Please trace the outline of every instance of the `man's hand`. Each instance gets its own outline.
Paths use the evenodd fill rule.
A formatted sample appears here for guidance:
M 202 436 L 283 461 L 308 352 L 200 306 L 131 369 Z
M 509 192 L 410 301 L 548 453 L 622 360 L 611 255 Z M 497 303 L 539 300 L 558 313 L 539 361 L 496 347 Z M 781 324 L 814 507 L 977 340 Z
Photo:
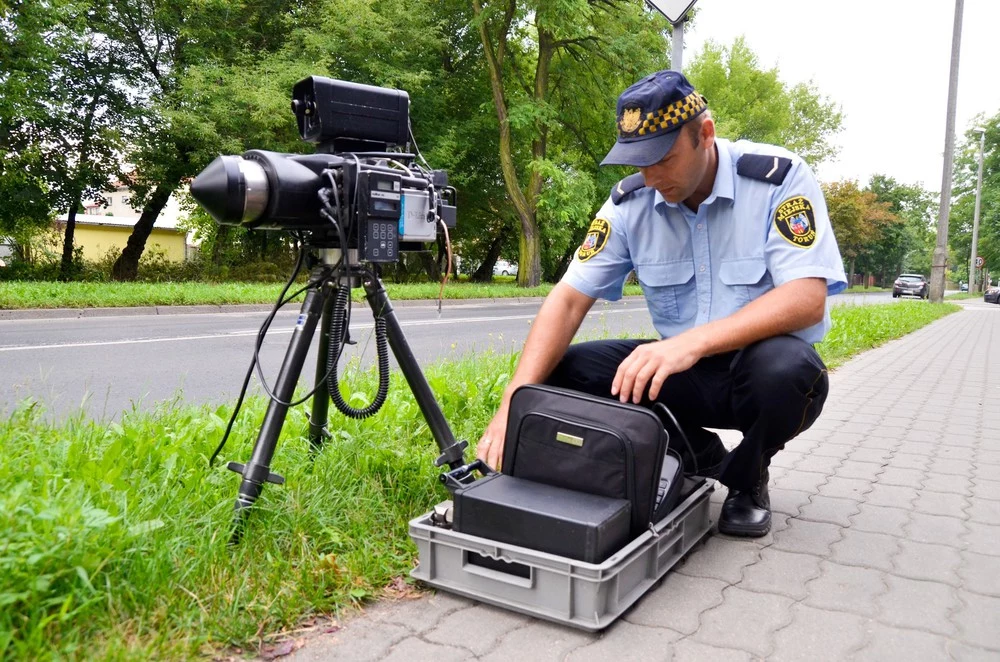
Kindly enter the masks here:
M 630 400 L 635 404 L 639 404 L 648 386 L 650 400 L 656 399 L 664 382 L 670 375 L 682 372 L 692 367 L 704 356 L 701 343 L 695 334 L 687 332 L 674 337 L 640 345 L 619 365 L 611 387 L 611 396 L 618 396 L 620 401 L 624 403 Z
M 489 423 L 477 446 L 476 454 L 478 458 L 497 471 L 501 470 L 500 464 L 502 459 L 505 442 L 505 437 L 508 415 L 506 407 L 502 407 Z

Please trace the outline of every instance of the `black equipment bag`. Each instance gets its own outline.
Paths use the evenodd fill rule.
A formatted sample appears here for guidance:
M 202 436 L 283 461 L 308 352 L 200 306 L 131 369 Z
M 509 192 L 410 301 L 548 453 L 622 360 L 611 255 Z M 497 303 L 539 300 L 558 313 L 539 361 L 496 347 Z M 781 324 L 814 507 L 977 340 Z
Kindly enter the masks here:
M 524 385 L 516 390 L 511 399 L 504 452 L 501 468 L 504 473 L 519 478 L 616 499 L 627 499 L 631 504 L 631 535 L 636 536 L 667 514 L 677 503 L 683 481 L 683 469 L 679 455 L 668 447 L 668 436 L 659 418 L 647 408 L 547 385 Z
M 631 503 L 624 499 L 616 499 L 564 489 L 499 473 L 494 473 L 454 490 L 454 530 L 500 542 L 513 544 L 589 563 L 600 563 L 625 546 L 630 540 Z

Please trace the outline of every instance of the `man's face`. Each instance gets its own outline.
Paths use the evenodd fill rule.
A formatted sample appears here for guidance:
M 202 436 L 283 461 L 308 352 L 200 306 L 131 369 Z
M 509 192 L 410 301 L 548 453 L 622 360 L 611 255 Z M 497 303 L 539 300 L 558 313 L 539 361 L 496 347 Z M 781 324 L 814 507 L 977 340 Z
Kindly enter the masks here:
M 686 200 L 692 196 L 706 177 L 709 164 L 709 150 L 714 148 L 714 126 L 711 119 L 706 119 L 700 125 L 697 133 L 692 132 L 693 127 L 684 127 L 671 149 L 661 161 L 650 166 L 640 168 L 646 186 L 657 189 L 667 202 L 678 203 Z M 693 141 L 696 135 L 699 139 L 696 147 Z

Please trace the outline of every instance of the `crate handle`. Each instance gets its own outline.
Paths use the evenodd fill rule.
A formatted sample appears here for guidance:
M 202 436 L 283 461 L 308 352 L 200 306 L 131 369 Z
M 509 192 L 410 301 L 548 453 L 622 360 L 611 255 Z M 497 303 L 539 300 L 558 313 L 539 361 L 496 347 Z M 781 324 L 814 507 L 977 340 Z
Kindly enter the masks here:
M 469 557 L 476 552 L 466 551 L 463 557 L 462 571 L 489 579 L 525 588 L 532 588 L 534 584 L 534 568 L 527 566 L 529 573 L 529 577 L 523 577 L 492 568 L 489 568 L 469 562 Z

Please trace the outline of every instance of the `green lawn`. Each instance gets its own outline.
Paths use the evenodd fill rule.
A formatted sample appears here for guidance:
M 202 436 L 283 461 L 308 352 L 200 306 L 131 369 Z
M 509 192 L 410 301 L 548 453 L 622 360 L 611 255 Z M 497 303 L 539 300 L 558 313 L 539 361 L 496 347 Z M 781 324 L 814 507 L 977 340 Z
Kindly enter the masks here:
M 225 461 L 247 459 L 266 404 L 261 398 L 248 402 L 221 462 L 211 469 L 206 462 L 222 434 L 231 409 L 188 406 L 181 399 L 150 412 L 128 411 L 117 424 L 99 424 L 81 417 L 51 423 L 39 408 L 26 402 L 9 420 L 0 421 L 0 447 L 5 455 L 0 487 L 0 659 L 106 658 L 119 659 L 184 658 L 229 654 L 234 646 L 250 651 L 315 614 L 339 614 L 377 596 L 413 566 L 416 551 L 407 535 L 407 521 L 445 496 L 432 463 L 437 449 L 402 378 L 394 373 L 388 401 L 378 416 L 362 422 L 335 416 L 332 439 L 314 460 L 306 449 L 307 407 L 292 408 L 271 468 L 288 480 L 282 487 L 268 485 L 250 518 L 243 545 L 226 546 L 238 476 L 223 468 Z M 428 368 L 427 377 L 458 437 L 475 441 L 496 407 L 515 363 L 515 354 L 486 354 Z M 818 349 L 831 366 L 961 308 L 952 304 L 907 303 L 840 307 L 833 310 L 834 330 Z M 374 392 L 374 374 L 343 379 L 347 395 Z

